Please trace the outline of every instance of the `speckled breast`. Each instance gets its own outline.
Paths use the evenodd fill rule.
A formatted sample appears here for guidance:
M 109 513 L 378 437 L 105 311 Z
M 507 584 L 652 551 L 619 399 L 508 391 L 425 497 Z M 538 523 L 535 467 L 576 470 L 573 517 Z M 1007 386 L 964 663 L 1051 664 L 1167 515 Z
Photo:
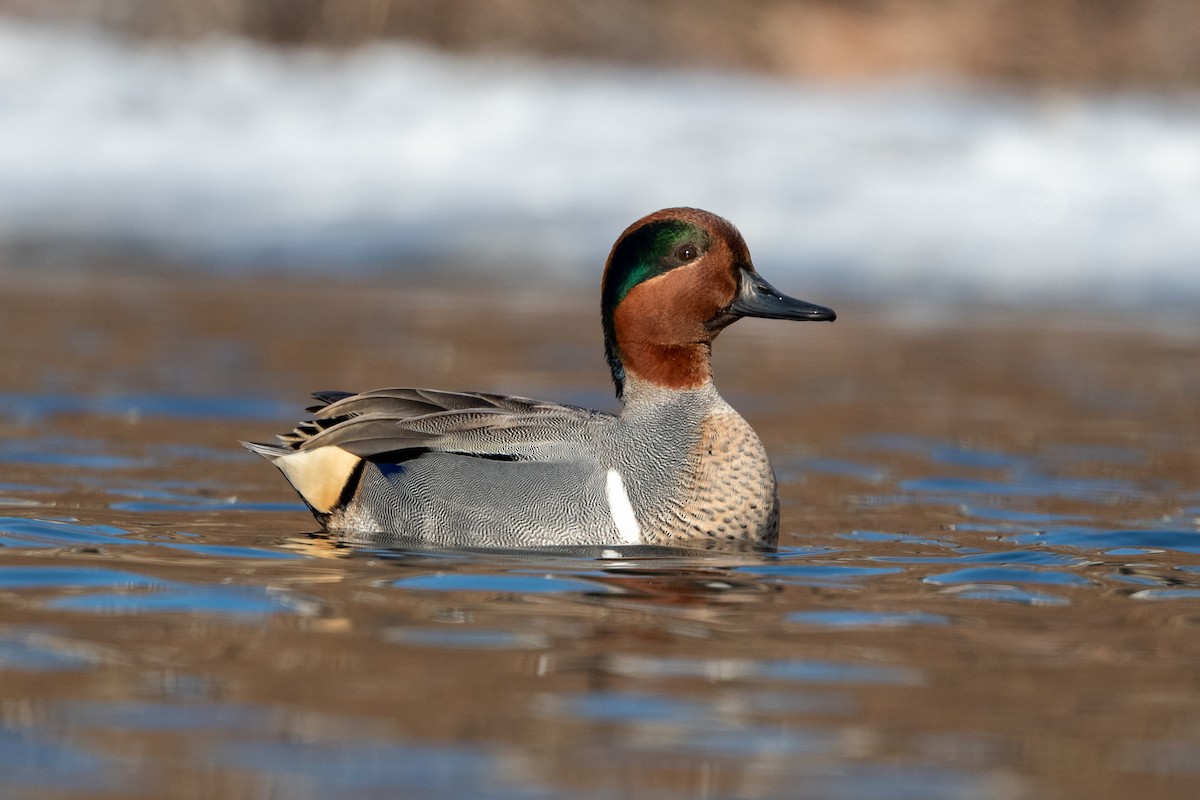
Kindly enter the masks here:
M 724 547 L 739 543 L 773 548 L 778 537 L 779 505 L 776 481 L 763 444 L 748 423 L 733 411 L 711 414 L 700 426 L 700 435 L 690 455 L 690 466 L 679 496 L 682 502 L 672 509 L 670 515 L 647 529 L 647 542 L 705 547 Z

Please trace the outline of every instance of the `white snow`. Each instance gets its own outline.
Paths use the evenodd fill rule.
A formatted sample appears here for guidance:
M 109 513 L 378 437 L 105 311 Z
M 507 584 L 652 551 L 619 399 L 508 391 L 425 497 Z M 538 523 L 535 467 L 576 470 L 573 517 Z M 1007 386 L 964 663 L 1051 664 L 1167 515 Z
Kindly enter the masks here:
M 1200 298 L 1200 98 L 1140 95 L 1040 96 L 912 83 L 864 88 L 806 85 L 746 76 L 664 72 L 451 56 L 404 44 L 379 45 L 342 54 L 276 50 L 228 39 L 169 46 L 0 18 L 0 261 L 15 262 L 36 252 L 75 258 L 100 253 L 207 269 L 336 268 L 349 272 L 461 263 L 460 269 L 594 281 L 613 238 L 634 218 L 662 206 L 692 204 L 726 215 L 743 230 L 760 269 L 778 286 L 803 294 L 806 286 L 1008 300 L 1078 294 L 1107 299 Z

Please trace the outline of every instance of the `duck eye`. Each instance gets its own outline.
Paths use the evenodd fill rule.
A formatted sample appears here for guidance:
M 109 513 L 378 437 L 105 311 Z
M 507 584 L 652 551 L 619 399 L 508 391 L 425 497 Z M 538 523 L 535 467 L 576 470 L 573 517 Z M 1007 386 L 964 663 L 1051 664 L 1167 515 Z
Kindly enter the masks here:
M 699 253 L 697 248 L 692 244 L 686 243 L 679 246 L 674 253 L 676 259 L 682 262 L 688 262 L 693 260 L 698 257 Z

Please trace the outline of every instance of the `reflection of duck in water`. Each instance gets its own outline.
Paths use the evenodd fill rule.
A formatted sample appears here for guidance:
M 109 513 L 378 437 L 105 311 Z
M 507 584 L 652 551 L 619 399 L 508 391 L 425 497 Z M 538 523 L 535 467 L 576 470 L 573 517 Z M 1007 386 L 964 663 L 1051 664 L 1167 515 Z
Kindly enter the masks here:
M 619 415 L 510 396 L 415 389 L 384 389 L 361 394 L 323 393 L 316 396 L 325 404 L 277 445 L 247 444 L 279 467 L 326 529 L 403 535 L 439 546 L 518 546 L 654 544 L 693 547 L 774 547 L 778 536 L 778 501 L 775 477 L 755 431 L 716 393 L 710 370 L 711 343 L 721 330 L 743 316 L 799 320 L 834 320 L 834 311 L 782 295 L 756 273 L 742 237 L 729 222 L 705 211 L 678 208 L 659 211 L 636 222 L 621 235 L 609 256 L 602 285 L 602 316 L 607 356 L 623 409 Z

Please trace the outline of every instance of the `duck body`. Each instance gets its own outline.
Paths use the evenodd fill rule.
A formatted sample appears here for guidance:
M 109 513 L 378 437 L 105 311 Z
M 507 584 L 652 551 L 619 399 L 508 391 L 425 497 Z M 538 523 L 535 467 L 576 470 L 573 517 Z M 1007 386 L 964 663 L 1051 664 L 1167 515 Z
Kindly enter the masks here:
M 348 496 L 306 498 L 322 523 L 334 531 L 395 532 L 436 545 L 498 547 L 641 544 L 720 546 L 727 542 L 767 547 L 774 541 L 778 517 L 777 487 L 763 446 L 748 424 L 709 385 L 697 390 L 665 392 L 648 385 L 627 393 L 624 411 L 619 415 L 513 397 L 406 389 L 385 390 L 340 398 L 316 412 L 315 424 L 331 423 L 312 446 L 279 454 L 278 466 L 303 486 L 305 462 L 326 460 L 333 452 L 320 448 L 336 447 L 366 457 L 341 460 L 348 472 L 342 484 L 353 487 Z M 356 439 L 362 427 L 404 429 L 422 438 L 421 447 L 392 452 L 388 458 L 371 458 L 369 449 L 395 446 L 372 436 L 366 449 Z M 339 482 L 335 466 L 323 468 L 323 474 Z M 427 412 L 431 405 L 445 410 Z
M 606 352 L 623 409 L 616 414 L 511 396 L 404 388 L 354 394 L 320 393 L 312 416 L 274 445 L 246 444 L 280 468 L 326 530 L 397 537 L 437 546 L 510 548 L 646 544 L 697 548 L 774 548 L 778 534 L 779 508 L 776 481 L 762 443 L 746 421 L 721 398 L 712 381 L 709 360 L 712 338 L 736 318 L 752 315 L 791 319 L 834 319 L 833 311 L 781 295 L 755 273 L 739 233 L 725 220 L 697 209 L 668 209 L 639 220 L 617 240 L 605 270 L 602 305 Z

